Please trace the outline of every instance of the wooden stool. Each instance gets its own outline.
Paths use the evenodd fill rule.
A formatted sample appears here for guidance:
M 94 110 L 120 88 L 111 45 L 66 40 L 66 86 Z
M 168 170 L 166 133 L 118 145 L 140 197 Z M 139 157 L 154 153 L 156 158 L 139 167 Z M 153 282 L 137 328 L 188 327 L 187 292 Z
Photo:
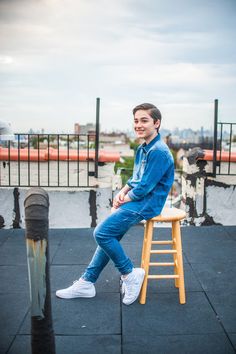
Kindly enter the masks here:
M 140 294 L 139 300 L 140 304 L 145 304 L 146 300 L 146 296 L 148 279 L 175 279 L 175 286 L 179 288 L 179 300 L 182 305 L 186 302 L 185 296 L 184 275 L 183 267 L 182 250 L 181 236 L 180 225 L 180 221 L 186 217 L 186 213 L 182 210 L 172 207 L 174 208 L 164 208 L 161 214 L 153 218 L 146 221 L 142 253 L 141 266 L 145 271 L 145 275 L 144 280 Z M 154 222 L 172 222 L 172 240 L 153 241 L 153 230 Z M 174 274 L 164 275 L 149 275 L 149 266 L 174 266 Z M 154 254 L 171 254 L 173 257 L 173 262 L 154 262 L 150 261 L 150 257 Z M 173 247 L 170 249 L 152 249 L 152 245 L 170 245 Z

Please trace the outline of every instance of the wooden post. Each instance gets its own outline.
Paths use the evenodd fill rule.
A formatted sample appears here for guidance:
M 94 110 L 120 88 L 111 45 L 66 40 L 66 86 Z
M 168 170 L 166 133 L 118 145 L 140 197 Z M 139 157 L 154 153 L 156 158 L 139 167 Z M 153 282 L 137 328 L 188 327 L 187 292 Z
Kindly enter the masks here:
M 48 236 L 48 218 L 49 200 L 47 192 L 40 188 L 30 188 L 27 194 L 24 202 L 25 210 L 26 240 L 29 277 L 29 281 L 31 304 L 31 342 L 32 354 L 55 354 L 55 343 L 51 312 L 50 284 L 49 271 L 49 259 Z

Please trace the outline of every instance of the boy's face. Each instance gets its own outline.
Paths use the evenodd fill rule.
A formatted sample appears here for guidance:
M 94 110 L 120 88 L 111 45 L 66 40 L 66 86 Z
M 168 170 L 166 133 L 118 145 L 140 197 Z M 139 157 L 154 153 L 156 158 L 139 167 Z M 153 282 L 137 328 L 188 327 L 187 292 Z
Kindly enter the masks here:
M 160 120 L 156 120 L 155 124 L 153 118 L 149 115 L 148 111 L 144 110 L 139 110 L 135 113 L 134 118 L 134 129 L 137 136 L 137 138 L 141 138 L 145 140 L 147 144 L 148 143 L 157 135 L 157 130 L 156 130 L 160 125 Z

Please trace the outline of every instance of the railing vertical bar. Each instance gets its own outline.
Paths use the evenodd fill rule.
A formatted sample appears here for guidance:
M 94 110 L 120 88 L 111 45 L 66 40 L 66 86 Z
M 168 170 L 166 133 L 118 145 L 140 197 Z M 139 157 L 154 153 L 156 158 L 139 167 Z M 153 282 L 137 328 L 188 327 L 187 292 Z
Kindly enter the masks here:
M 95 144 L 95 178 L 98 178 L 98 170 L 99 148 L 99 128 L 100 122 L 99 124 L 100 118 L 100 98 L 97 98 L 96 101 L 96 127 Z
M 58 150 L 57 155 L 57 169 L 58 175 L 57 179 L 58 183 L 58 187 L 60 184 L 60 178 L 59 180 L 60 172 L 59 157 L 59 133 L 57 136 L 57 152 Z
M 217 157 L 217 131 L 218 113 L 218 99 L 215 99 L 214 104 L 214 132 L 213 149 L 213 177 L 217 176 L 216 175 L 216 171 Z
M 219 174 L 221 174 L 221 169 L 222 153 L 222 138 L 223 124 L 225 123 L 217 123 L 220 124 L 221 129 L 220 130 L 220 150 L 219 165 Z
M 9 172 L 8 178 L 9 182 L 9 186 L 11 186 L 11 178 L 10 173 L 11 175 L 10 160 L 10 140 L 8 140 L 8 174 Z
M 39 135 L 38 133 L 37 138 L 38 154 L 38 186 L 40 186 L 40 140 Z
M 69 188 L 69 134 L 67 134 L 67 185 Z
M 49 140 L 50 138 L 50 134 L 47 134 L 47 140 L 48 144 L 47 142 L 48 148 L 48 187 L 50 187 L 50 144 Z
M 79 145 L 80 141 L 80 137 L 78 133 L 77 138 L 77 186 L 79 187 L 80 176 L 79 175 L 80 171 L 79 170 L 80 165 L 79 156 L 80 149 Z
M 231 160 L 231 155 L 232 139 L 232 123 L 230 123 L 230 139 L 229 150 L 229 154 L 228 169 L 228 175 L 230 174 Z
M 0 186 L 2 186 L 2 173 L 3 167 L 4 161 L 2 165 L 2 163 L 0 160 Z
M 29 187 L 31 182 L 30 181 L 30 134 L 27 134 L 28 140 L 28 185 Z
M 89 153 L 89 133 L 87 136 L 87 186 L 89 186 L 89 162 L 90 158 Z
M 18 140 L 17 138 L 18 144 L 18 182 L 19 186 L 21 186 L 20 175 L 20 134 L 18 134 Z

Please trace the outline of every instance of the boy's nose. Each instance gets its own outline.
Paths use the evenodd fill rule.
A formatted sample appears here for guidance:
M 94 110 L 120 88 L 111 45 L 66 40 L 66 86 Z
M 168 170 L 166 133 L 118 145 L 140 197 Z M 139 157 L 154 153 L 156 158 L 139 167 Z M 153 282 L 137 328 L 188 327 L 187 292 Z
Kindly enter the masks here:
M 137 126 L 135 127 L 141 127 L 142 126 L 141 122 L 137 122 L 135 125 Z

